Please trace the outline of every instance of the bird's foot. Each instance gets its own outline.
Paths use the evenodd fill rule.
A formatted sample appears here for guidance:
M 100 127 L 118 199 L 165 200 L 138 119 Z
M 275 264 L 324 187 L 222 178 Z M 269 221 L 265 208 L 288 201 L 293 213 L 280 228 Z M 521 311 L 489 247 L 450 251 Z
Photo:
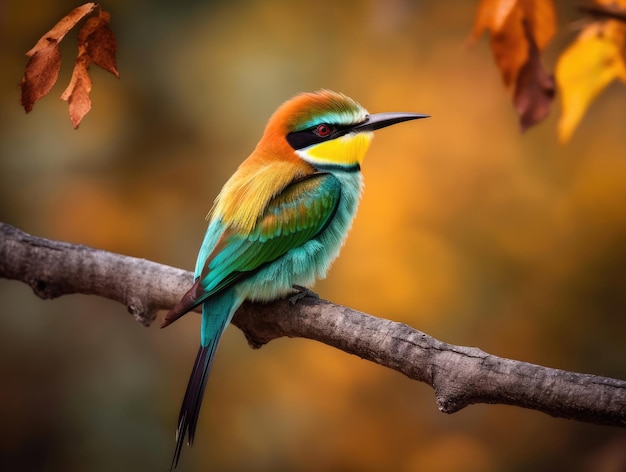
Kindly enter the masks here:
M 297 302 L 306 297 L 310 297 L 314 298 L 319 299 L 319 295 L 311 290 L 305 287 L 294 284 L 292 288 L 296 291 L 293 295 L 288 298 L 289 302 L 293 305 L 296 305 Z

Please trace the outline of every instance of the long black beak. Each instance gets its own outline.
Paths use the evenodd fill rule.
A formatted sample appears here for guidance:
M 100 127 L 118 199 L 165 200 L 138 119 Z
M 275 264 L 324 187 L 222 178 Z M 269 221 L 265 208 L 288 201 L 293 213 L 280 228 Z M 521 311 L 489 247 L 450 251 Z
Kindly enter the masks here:
M 396 112 L 389 112 L 385 113 L 378 113 L 369 115 L 365 121 L 352 127 L 349 132 L 365 132 L 377 130 L 389 126 L 402 122 L 430 117 L 430 115 L 423 114 Z
M 355 125 L 333 126 L 335 130 L 332 134 L 321 136 L 316 133 L 314 128 L 291 132 L 286 137 L 286 139 L 293 149 L 298 150 L 309 146 L 341 137 L 350 133 L 369 132 L 401 122 L 429 117 L 430 115 L 410 113 L 402 113 L 392 112 L 390 113 L 380 113 L 369 115 L 364 122 Z

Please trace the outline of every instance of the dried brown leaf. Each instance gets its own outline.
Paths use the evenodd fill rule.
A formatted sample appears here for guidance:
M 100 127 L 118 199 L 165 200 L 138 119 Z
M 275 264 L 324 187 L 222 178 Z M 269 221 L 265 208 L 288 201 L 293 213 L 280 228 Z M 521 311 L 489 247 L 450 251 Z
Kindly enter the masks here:
M 116 54 L 117 46 L 114 34 L 109 27 L 110 14 L 100 9 L 97 3 L 90 2 L 76 8 L 58 22 L 51 30 L 47 32 L 27 54 L 30 58 L 20 85 L 22 92 L 21 102 L 27 112 L 32 110 L 34 103 L 49 92 L 58 78 L 61 60 L 59 43 L 69 31 L 83 19 L 97 10 L 97 16 L 93 15 L 88 19 L 78 33 L 78 54 L 70 83 L 61 96 L 63 100 L 68 101 L 69 113 L 75 129 L 91 108 L 90 92 L 93 84 L 88 73 L 89 67 L 93 63 L 119 77 L 116 65 Z
M 59 43 L 64 37 L 78 22 L 97 8 L 97 3 L 90 2 L 76 8 L 64 17 L 51 29 L 39 39 L 35 46 L 26 53 L 30 58 L 26 66 L 25 71 L 20 83 L 21 91 L 21 103 L 27 113 L 31 111 L 37 101 L 49 93 L 58 78 L 61 62 Z
M 556 27 L 556 18 L 553 0 L 482 0 L 479 4 L 471 37 L 475 41 L 484 31 L 488 30 L 491 49 L 505 85 L 513 88 L 513 102 L 520 119 L 520 127 L 524 130 L 542 120 L 547 115 L 554 96 L 555 86 L 553 77 L 544 71 L 539 55 L 554 35 Z
M 523 66 L 518 73 L 515 85 L 513 99 L 514 105 L 519 117 L 521 130 L 523 131 L 543 120 L 548 114 L 555 95 L 555 81 L 553 76 L 545 71 L 541 62 L 540 53 L 539 49 L 533 37 L 529 31 L 529 27 L 525 27 L 529 45 L 528 60 Z
M 47 48 L 50 41 L 53 40 L 58 44 L 71 29 L 82 19 L 89 14 L 98 6 L 96 3 L 90 2 L 76 8 L 61 19 L 52 29 L 42 36 L 33 48 L 26 53 L 27 56 L 33 56 L 38 51 L 42 49 Z
M 92 88 L 92 82 L 89 76 L 88 71 L 91 62 L 87 53 L 82 53 L 77 59 L 72 75 L 70 83 L 61 96 L 61 99 L 68 101 L 69 114 L 74 128 L 77 128 L 84 117 L 91 110 L 91 101 L 89 95 Z
M 93 63 L 119 77 L 115 62 L 116 43 L 113 33 L 109 28 L 110 16 L 108 12 L 100 11 L 99 16 L 89 18 L 78 34 L 78 55 L 70 83 L 61 96 L 62 99 L 68 101 L 69 114 L 74 127 L 77 128 L 84 117 L 91 110 L 91 101 L 89 95 L 92 88 L 92 82 L 89 76 L 89 67 Z
M 47 46 L 39 49 L 31 56 L 26 66 L 24 74 L 20 83 L 21 91 L 21 103 L 27 114 L 31 111 L 35 103 L 41 98 L 50 92 L 58 77 L 61 64 L 61 53 L 57 41 L 53 40 L 49 40 Z
M 79 34 L 79 45 L 83 44 L 92 62 L 107 71 L 119 78 L 119 74 L 116 67 L 116 54 L 117 46 L 114 34 L 109 27 L 110 15 L 107 11 L 100 11 L 99 16 L 89 19 Z

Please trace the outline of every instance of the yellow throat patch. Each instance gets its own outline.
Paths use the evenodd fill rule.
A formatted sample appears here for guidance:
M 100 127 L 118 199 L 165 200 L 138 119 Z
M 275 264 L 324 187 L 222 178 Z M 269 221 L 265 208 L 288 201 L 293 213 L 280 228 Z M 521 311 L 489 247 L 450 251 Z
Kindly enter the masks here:
M 361 132 L 357 133 L 350 133 L 333 140 L 327 141 L 296 151 L 299 156 L 313 165 L 327 165 L 352 166 L 361 164 L 373 137 L 373 132 Z

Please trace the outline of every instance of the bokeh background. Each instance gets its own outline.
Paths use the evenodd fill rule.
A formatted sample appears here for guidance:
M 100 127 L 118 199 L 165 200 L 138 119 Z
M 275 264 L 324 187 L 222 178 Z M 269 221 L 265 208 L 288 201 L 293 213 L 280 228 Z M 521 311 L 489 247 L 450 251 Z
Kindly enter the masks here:
M 556 137 L 557 104 L 546 122 L 522 135 L 484 38 L 473 49 L 466 46 L 477 2 L 388 0 L 292 2 L 287 0 L 223 1 L 104 0 L 118 39 L 119 80 L 93 67 L 93 109 L 76 132 L 59 97 L 69 80 L 76 47 L 75 32 L 64 39 L 62 75 L 52 92 L 27 116 L 20 107 L 18 83 L 27 60 L 24 53 L 60 18 L 80 2 L 36 0 L 0 1 L 0 219 L 35 235 L 89 245 L 192 270 L 205 227 L 204 216 L 224 181 L 254 146 L 275 106 L 299 91 L 329 88 L 351 95 L 371 111 L 412 111 L 432 114 L 431 119 L 379 131 L 363 167 L 367 190 L 348 242 L 328 278 L 315 287 L 322 297 L 379 316 L 404 322 L 449 343 L 477 346 L 493 354 L 564 369 L 626 379 L 626 87 L 614 83 L 594 102 L 569 145 L 558 145 Z M 231 327 L 224 337 L 207 390 L 194 448 L 184 450 L 180 470 L 253 471 L 626 471 L 626 434 L 624 430 L 578 423 L 512 407 L 475 405 L 449 417 L 437 411 L 431 387 L 321 344 L 301 339 L 280 339 L 255 352 L 248 347 L 241 332 Z M 123 471 L 166 470 L 172 456 L 177 413 L 198 344 L 199 317 L 190 315 L 166 330 L 140 327 L 120 304 L 79 294 L 50 301 L 38 300 L 24 283 L 0 280 L 0 463 L 3 470 Z M 546 63 L 551 69 L 558 54 L 576 36 L 576 2 L 559 1 L 559 32 L 547 51 Z

